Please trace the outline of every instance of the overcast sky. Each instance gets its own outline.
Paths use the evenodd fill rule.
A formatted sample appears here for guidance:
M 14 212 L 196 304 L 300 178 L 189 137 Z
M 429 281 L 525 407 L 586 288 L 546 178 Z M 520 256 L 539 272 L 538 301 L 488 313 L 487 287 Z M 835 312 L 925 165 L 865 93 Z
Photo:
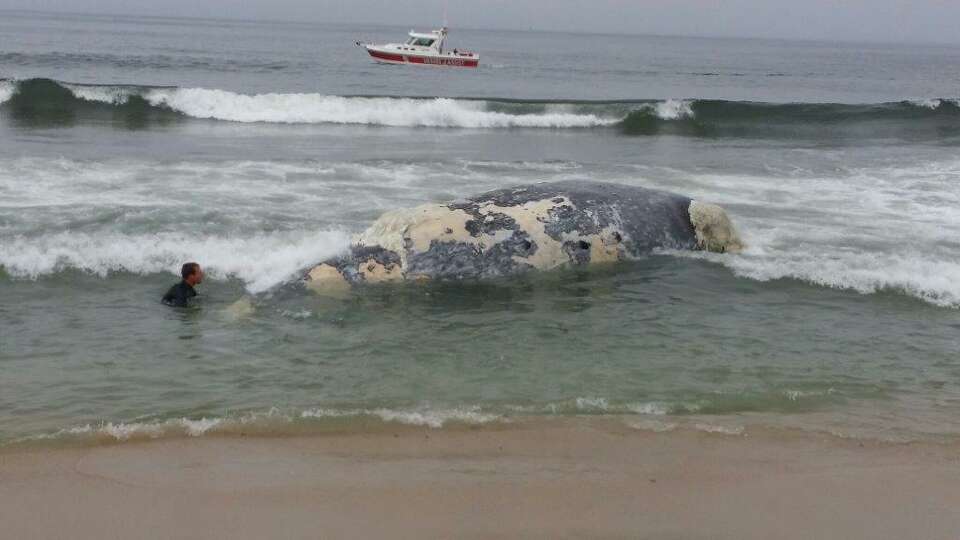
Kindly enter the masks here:
M 555 30 L 579 30 L 592 32 L 846 40 L 960 43 L 960 0 L 469 0 L 448 0 L 449 22 L 454 27 Z M 0 8 L 77 12 L 336 22 L 360 22 L 424 27 L 439 23 L 442 19 L 444 0 L 0 0 Z

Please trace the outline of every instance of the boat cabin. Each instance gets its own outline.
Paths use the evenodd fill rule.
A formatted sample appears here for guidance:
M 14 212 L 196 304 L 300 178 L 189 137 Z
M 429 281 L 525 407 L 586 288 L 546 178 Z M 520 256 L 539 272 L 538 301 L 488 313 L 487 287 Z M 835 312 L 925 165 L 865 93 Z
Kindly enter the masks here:
M 407 47 L 421 47 L 434 50 L 441 52 L 443 51 L 442 46 L 447 32 L 445 27 L 444 29 L 431 31 L 430 33 L 420 33 L 413 31 L 409 31 L 409 40 L 403 44 Z

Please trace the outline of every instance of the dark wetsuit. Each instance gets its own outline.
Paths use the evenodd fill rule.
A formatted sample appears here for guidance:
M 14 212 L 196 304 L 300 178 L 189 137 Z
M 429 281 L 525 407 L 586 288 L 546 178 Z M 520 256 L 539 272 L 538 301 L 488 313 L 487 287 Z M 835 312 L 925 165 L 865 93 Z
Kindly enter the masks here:
M 195 297 L 197 294 L 193 287 L 184 281 L 181 282 L 171 287 L 167 293 L 163 296 L 162 301 L 164 304 L 175 307 L 188 307 L 188 299 Z

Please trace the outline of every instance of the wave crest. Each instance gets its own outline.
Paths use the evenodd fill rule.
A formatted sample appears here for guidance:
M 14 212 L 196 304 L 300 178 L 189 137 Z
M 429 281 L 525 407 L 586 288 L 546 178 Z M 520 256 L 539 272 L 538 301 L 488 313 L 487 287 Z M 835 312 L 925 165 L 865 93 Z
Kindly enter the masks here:
M 134 129 L 156 122 L 173 122 L 193 118 L 247 123 L 326 124 L 483 129 L 525 128 L 619 128 L 624 135 L 673 135 L 707 137 L 857 137 L 941 138 L 960 135 L 960 102 L 946 98 L 873 104 L 802 103 L 771 103 L 713 100 L 546 101 L 503 99 L 336 96 L 312 93 L 268 93 L 249 95 L 221 89 L 77 84 L 44 79 L 31 79 L 19 81 L 0 80 L 0 113 L 6 112 L 23 123 L 68 125 L 88 117 L 108 118 Z
M 351 97 L 306 93 L 271 93 L 248 95 L 217 89 L 195 88 L 164 88 L 109 85 L 82 85 L 43 79 L 31 79 L 14 83 L 6 80 L 6 90 L 0 90 L 0 95 L 18 119 L 43 123 L 69 123 L 82 114 L 115 113 L 144 116 L 151 114 L 171 120 L 169 115 L 247 123 L 261 122 L 299 124 L 344 124 L 407 127 L 502 128 L 582 128 L 612 126 L 621 121 L 622 114 L 600 108 L 595 111 L 568 110 L 564 107 L 545 107 L 541 104 L 510 112 L 495 110 L 487 100 L 442 98 L 372 97 Z
M 243 237 L 195 236 L 179 233 L 163 233 L 136 235 L 71 233 L 64 232 L 35 239 L 21 236 L 0 243 L 0 266 L 14 277 L 35 278 L 72 268 L 103 276 L 110 272 L 121 271 L 143 274 L 166 272 L 175 273 L 184 260 L 202 259 L 206 270 L 214 277 L 233 277 L 242 280 L 250 292 L 258 293 L 285 282 L 312 263 L 335 255 L 349 245 L 349 235 L 343 231 L 266 233 Z
M 14 94 L 17 89 L 15 82 L 4 80 L 0 80 L 0 105 L 1 105 L 10 99 Z
M 620 118 L 607 118 L 592 114 L 553 112 L 538 114 L 511 114 L 486 110 L 485 102 L 443 98 L 425 99 L 344 97 L 313 94 L 273 94 L 245 95 L 219 90 L 189 88 L 173 90 L 156 90 L 148 93 L 145 98 L 154 106 L 165 106 L 192 117 L 244 122 L 304 123 L 322 123 L 418 127 L 501 128 L 519 127 L 530 128 L 560 128 L 605 126 L 617 123 Z

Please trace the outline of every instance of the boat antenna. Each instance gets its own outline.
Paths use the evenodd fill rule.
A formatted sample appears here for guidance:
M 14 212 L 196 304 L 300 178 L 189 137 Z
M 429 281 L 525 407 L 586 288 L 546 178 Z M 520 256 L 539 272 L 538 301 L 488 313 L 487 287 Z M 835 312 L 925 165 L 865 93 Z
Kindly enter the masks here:
M 443 5 L 443 23 L 442 27 L 445 28 L 448 26 L 448 0 L 444 0 Z

